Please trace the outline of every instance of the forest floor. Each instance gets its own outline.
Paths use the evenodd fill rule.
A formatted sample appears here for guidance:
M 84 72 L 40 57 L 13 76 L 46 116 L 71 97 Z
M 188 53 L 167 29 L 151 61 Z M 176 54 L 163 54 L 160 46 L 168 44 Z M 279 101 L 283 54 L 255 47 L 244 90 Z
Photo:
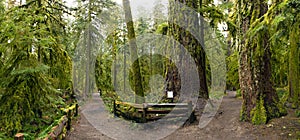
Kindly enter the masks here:
M 169 140 L 180 140 L 184 139 L 189 140 L 189 139 L 194 140 L 194 139 L 201 140 L 241 140 L 239 139 L 248 140 L 265 140 L 263 139 L 272 140 L 283 139 L 300 140 L 300 119 L 295 116 L 294 110 L 288 110 L 288 115 L 283 117 L 271 120 L 268 124 L 255 126 L 249 123 L 239 121 L 240 110 L 242 102 L 240 98 L 235 98 L 235 92 L 229 92 L 224 97 L 220 107 L 218 111 L 214 117 L 207 126 L 203 128 L 199 128 L 197 123 L 182 127 L 169 135 L 162 139 Z M 112 116 L 110 115 L 101 115 L 105 110 L 101 108 L 92 103 L 99 102 L 95 99 L 88 104 L 81 107 L 81 114 L 77 121 L 73 126 L 72 132 L 68 134 L 66 140 L 109 140 L 113 139 L 100 132 L 114 130 L 107 128 L 109 130 L 98 129 L 98 127 L 90 124 L 95 124 L 96 122 L 100 122 L 102 126 L 113 125 L 117 126 L 115 132 L 110 132 L 115 134 L 125 130 L 124 126 L 120 126 L 117 122 L 113 121 L 109 121 Z M 90 116 L 84 115 L 87 111 L 94 112 L 100 110 L 100 117 L 98 114 L 97 118 L 91 118 Z M 125 134 L 129 136 L 121 136 L 115 139 L 121 139 L 130 138 L 130 134 Z M 99 94 L 94 97 L 99 99 Z M 107 118 L 109 119 L 102 119 Z

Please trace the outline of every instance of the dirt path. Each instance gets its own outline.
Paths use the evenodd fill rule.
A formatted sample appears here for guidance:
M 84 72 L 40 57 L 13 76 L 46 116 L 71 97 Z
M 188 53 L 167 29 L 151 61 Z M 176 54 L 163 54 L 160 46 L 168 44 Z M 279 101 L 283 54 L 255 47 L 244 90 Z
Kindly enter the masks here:
M 289 115 L 281 118 L 271 120 L 267 125 L 254 126 L 248 123 L 242 122 L 239 121 L 239 116 L 241 105 L 241 100 L 236 98 L 234 92 L 229 92 L 227 96 L 224 97 L 221 106 L 217 113 L 209 124 L 205 127 L 201 129 L 199 128 L 197 123 L 191 125 L 186 127 L 181 128 L 172 133 L 162 139 L 171 140 L 180 140 L 184 139 L 189 140 L 197 139 L 202 140 L 238 140 L 242 139 L 248 140 L 265 139 L 269 140 L 286 139 L 300 139 L 300 127 L 299 118 L 296 118 L 292 110 L 289 110 Z M 104 134 L 112 135 L 113 134 L 123 134 L 119 137 L 114 137 L 114 139 L 132 139 L 131 136 L 137 138 L 134 134 L 139 133 L 141 134 L 139 139 L 143 139 L 144 135 L 146 139 L 147 131 L 148 130 L 134 131 L 127 133 L 121 133 L 126 130 L 128 126 L 126 122 L 117 119 L 117 120 L 109 115 L 103 115 L 104 109 L 95 105 L 98 104 L 89 103 L 81 108 L 81 116 L 77 124 L 75 124 L 74 129 L 67 137 L 67 140 L 112 140 Z M 92 118 L 85 114 L 88 112 L 99 113 L 98 117 Z M 99 102 L 99 95 L 94 95 L 94 102 Z M 106 128 L 104 127 L 110 125 L 117 126 L 114 128 Z M 91 125 L 91 124 L 99 123 L 99 125 Z

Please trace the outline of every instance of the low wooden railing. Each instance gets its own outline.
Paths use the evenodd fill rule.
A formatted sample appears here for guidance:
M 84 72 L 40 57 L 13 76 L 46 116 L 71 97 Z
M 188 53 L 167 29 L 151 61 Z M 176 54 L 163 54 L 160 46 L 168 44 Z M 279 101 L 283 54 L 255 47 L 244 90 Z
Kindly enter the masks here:
M 74 104 L 70 106 L 70 107 L 63 110 L 64 114 L 59 120 L 56 125 L 52 127 L 50 131 L 44 139 L 43 137 L 43 140 L 47 140 L 62 139 L 63 136 L 62 135 L 64 132 L 64 130 L 68 130 L 67 131 L 71 130 L 71 127 L 72 121 L 74 118 L 74 117 L 78 116 L 78 103 L 74 103 Z M 20 133 L 19 133 L 15 135 L 14 140 L 23 140 L 25 139 L 24 134 Z
M 192 110 L 193 110 L 192 103 L 191 101 L 187 103 L 160 103 L 162 104 L 154 103 L 149 103 L 137 104 L 125 102 L 115 101 L 113 103 L 113 112 L 115 116 L 122 116 L 129 119 L 137 120 L 141 122 L 145 122 L 157 120 L 162 118 L 163 117 L 169 118 L 182 117 L 188 117 L 190 122 L 191 120 L 191 115 L 193 115 Z M 141 117 L 132 116 L 128 116 L 128 114 L 120 109 L 121 106 L 127 106 L 135 108 L 140 115 Z M 166 116 L 166 115 L 170 113 L 170 115 Z

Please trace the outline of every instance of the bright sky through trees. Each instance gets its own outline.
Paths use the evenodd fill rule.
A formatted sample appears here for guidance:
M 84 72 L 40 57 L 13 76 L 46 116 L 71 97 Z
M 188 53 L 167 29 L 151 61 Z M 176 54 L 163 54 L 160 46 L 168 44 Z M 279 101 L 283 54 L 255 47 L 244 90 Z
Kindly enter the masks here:
M 136 18 L 139 16 L 139 12 L 143 12 L 147 14 L 148 15 L 152 15 L 149 13 L 152 13 L 154 7 L 157 0 L 130 0 L 130 2 L 132 10 L 133 17 Z M 75 7 L 76 5 L 76 0 L 64 0 L 68 6 Z M 166 5 L 165 10 L 165 14 L 167 11 L 168 0 L 160 0 L 162 4 Z M 117 3 L 118 5 L 122 6 L 122 0 L 111 0 Z

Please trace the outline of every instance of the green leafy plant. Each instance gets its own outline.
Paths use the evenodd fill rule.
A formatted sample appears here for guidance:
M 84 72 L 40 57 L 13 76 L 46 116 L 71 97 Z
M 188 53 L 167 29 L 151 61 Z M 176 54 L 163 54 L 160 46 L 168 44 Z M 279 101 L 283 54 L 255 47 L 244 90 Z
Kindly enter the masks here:
M 239 88 L 236 92 L 236 96 L 237 98 L 242 97 L 241 90 Z

